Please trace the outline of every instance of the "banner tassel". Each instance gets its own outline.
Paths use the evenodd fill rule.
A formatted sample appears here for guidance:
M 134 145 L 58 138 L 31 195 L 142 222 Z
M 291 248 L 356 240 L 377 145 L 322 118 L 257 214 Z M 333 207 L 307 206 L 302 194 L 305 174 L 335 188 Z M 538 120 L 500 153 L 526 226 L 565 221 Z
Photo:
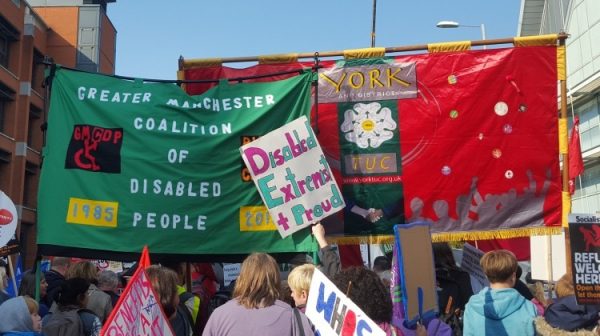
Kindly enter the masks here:
M 518 228 L 504 230 L 484 231 L 476 231 L 472 232 L 468 231 L 432 233 L 432 242 L 454 242 L 478 240 L 503 239 L 522 237 L 550 235 L 556 235 L 562 232 L 562 226 L 544 226 L 542 227 Z M 394 242 L 394 235 L 381 235 L 379 236 L 359 236 L 337 237 L 331 237 L 331 241 L 339 245 L 370 244 L 388 244 Z

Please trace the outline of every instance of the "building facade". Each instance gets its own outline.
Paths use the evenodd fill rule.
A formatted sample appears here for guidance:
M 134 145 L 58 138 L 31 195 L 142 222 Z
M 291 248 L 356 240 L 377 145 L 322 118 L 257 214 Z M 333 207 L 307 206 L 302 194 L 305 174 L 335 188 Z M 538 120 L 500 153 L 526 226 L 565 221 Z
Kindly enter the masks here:
M 44 139 L 47 105 L 47 88 L 43 85 L 45 62 L 51 60 L 64 66 L 110 74 L 114 74 L 116 43 L 116 30 L 106 14 L 107 3 L 116 0 L 62 0 L 47 1 L 1 0 L 0 5 L 0 189 L 12 199 L 16 206 L 20 220 L 17 232 L 25 259 L 25 265 L 31 266 L 36 256 L 36 227 L 37 191 L 42 160 L 41 155 Z
M 576 180 L 576 191 L 572 198 L 572 213 L 600 213 L 600 1 L 596 0 L 522 0 L 521 7 L 521 16 L 519 22 L 519 35 L 523 36 L 564 32 L 570 35 L 566 42 L 568 106 L 569 124 L 570 130 L 574 116 L 578 116 L 580 120 L 580 134 L 582 154 L 586 171 Z

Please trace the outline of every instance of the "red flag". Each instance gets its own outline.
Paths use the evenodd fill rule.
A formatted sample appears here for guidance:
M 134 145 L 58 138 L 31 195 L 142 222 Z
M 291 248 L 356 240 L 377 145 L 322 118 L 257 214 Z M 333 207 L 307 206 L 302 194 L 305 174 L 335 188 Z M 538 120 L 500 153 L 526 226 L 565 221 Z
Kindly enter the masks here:
M 147 244 L 143 249 L 138 265 L 138 267 L 145 269 L 151 265 L 148 248 Z
M 568 162 L 569 184 L 569 190 L 572 195 L 575 189 L 575 183 L 574 179 L 578 176 L 584 172 L 584 166 L 582 156 L 580 143 L 579 126 L 579 118 L 575 116 L 574 120 L 569 143 L 568 154 Z

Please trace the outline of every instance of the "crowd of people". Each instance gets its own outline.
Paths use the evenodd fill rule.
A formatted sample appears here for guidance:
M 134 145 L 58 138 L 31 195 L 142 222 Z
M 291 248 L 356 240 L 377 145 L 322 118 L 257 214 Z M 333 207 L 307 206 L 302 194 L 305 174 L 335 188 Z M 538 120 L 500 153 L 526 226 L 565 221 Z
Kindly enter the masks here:
M 335 248 L 327 243 L 323 227 L 319 224 L 312 227 L 319 246 L 320 264 L 315 266 L 309 258 L 299 258 L 286 279 L 282 279 L 279 263 L 267 253 L 253 253 L 245 259 L 226 302 L 211 306 L 209 296 L 187 292 L 185 285 L 185 264 L 166 262 L 148 267 L 145 271 L 160 304 L 176 336 L 269 335 L 314 335 L 314 327 L 305 315 L 312 277 L 317 268 L 321 271 L 388 335 L 571 335 L 600 335 L 598 325 L 600 306 L 577 305 L 571 274 L 566 274 L 556 283 L 556 298 L 549 299 L 538 291 L 532 293 L 527 285 L 520 281 L 520 269 L 514 254 L 505 250 L 490 251 L 482 257 L 480 263 L 490 285 L 475 293 L 472 288 L 469 274 L 459 268 L 447 243 L 433 243 L 433 251 L 438 294 L 439 316 L 414 328 L 394 323 L 390 288 L 392 260 L 387 255 L 376 258 L 372 269 L 356 266 L 342 269 Z M 96 265 L 88 261 L 71 262 L 70 258 L 54 257 L 50 271 L 37 275 L 32 270 L 24 273 L 16 297 L 11 298 L 6 292 L 9 277 L 5 265 L 0 264 L 0 336 L 57 335 L 98 335 L 119 298 L 117 291 L 121 279 L 112 271 L 98 271 Z M 35 301 L 36 287 L 39 288 L 39 301 Z

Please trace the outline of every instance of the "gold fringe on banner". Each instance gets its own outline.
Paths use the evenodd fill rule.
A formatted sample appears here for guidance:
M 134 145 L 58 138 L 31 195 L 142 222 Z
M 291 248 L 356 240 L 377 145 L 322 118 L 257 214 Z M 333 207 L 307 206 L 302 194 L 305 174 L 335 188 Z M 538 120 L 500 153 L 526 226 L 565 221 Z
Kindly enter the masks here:
M 385 56 L 385 48 L 381 47 L 377 47 L 375 48 L 350 49 L 343 51 L 344 59 L 348 60 L 348 59 L 371 58 L 381 57 Z
M 432 234 L 432 242 L 450 242 L 457 241 L 478 240 L 501 239 L 521 237 L 526 237 L 540 235 L 552 235 L 559 234 L 563 231 L 561 226 L 545 226 L 541 227 L 521 228 L 488 231 L 475 231 L 445 232 Z M 362 244 L 385 244 L 394 242 L 394 235 L 383 235 L 381 236 L 364 236 L 342 237 L 327 237 L 331 242 L 339 245 Z
M 259 61 L 258 59 L 259 64 L 270 64 L 289 63 L 293 63 L 298 61 L 298 53 L 291 53 L 287 54 L 279 54 L 265 55 L 259 56 Z
M 198 67 L 203 67 L 218 66 L 222 65 L 222 59 L 220 58 L 207 58 L 205 59 L 191 59 L 189 60 L 187 59 L 183 61 L 183 69 L 186 69 Z
M 562 226 L 566 228 L 567 226 L 568 228 L 568 214 L 571 213 L 571 196 L 569 192 L 567 191 L 563 191 L 562 194 Z
M 434 43 L 427 44 L 428 50 L 429 53 L 448 52 L 467 51 L 471 49 L 471 41 L 458 41 L 454 42 L 450 42 Z
M 515 37 L 513 43 L 515 47 L 541 46 L 548 45 L 556 45 L 558 38 L 558 34 L 548 34 L 546 35 Z
M 562 227 L 558 226 L 547 227 L 546 225 L 542 227 L 521 228 L 496 230 L 495 231 L 451 232 L 436 233 L 432 234 L 432 242 L 439 242 L 456 241 L 477 240 L 502 239 L 521 237 L 526 237 L 540 235 L 545 235 L 558 234 L 562 231 Z
M 563 45 L 561 45 L 557 47 L 557 74 L 558 80 L 566 80 L 566 47 Z
M 558 122 L 558 128 L 559 134 L 558 138 L 559 142 L 559 153 L 562 154 L 567 154 L 568 152 L 568 130 L 567 123 L 568 123 L 566 118 L 559 118 Z

